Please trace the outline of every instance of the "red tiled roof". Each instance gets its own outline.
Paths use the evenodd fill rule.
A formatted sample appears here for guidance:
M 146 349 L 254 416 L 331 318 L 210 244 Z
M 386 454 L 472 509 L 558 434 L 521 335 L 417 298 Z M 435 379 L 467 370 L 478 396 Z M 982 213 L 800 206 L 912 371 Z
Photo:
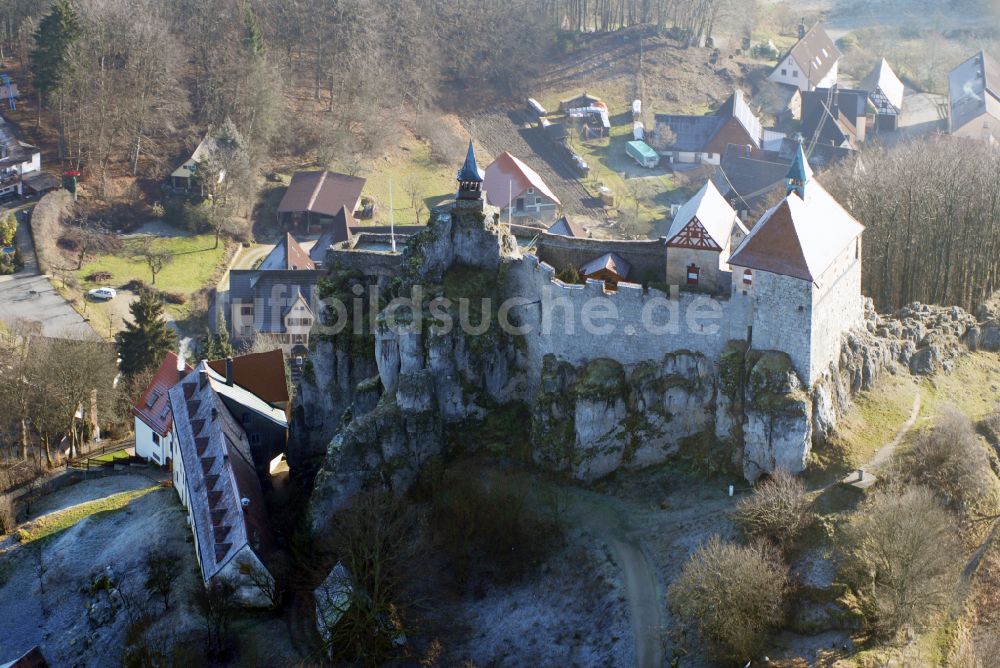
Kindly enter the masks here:
M 281 404 L 289 401 L 289 393 L 285 373 L 284 356 L 280 349 L 267 352 L 242 355 L 233 358 L 233 367 L 234 383 L 246 389 L 269 404 Z M 226 373 L 226 359 L 208 361 L 209 368 L 224 377 Z
M 560 201 L 537 172 L 522 161 L 511 154 L 505 151 L 492 163 L 486 168 L 484 186 L 489 204 L 500 207 L 507 207 L 509 198 L 517 198 L 530 188 L 557 204 L 561 205 Z
M 131 410 L 132 414 L 140 419 L 155 432 L 161 436 L 165 436 L 170 431 L 172 424 L 172 418 L 168 403 L 167 394 L 168 390 L 178 383 L 181 377 L 178 368 L 178 355 L 169 351 L 147 387 Z M 184 372 L 189 373 L 193 368 L 185 364 Z

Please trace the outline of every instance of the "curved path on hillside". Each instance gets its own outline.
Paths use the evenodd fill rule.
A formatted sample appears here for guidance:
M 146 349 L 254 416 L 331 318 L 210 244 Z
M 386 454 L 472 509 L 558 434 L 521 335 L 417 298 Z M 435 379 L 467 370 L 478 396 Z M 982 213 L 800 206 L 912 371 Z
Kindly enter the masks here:
M 660 593 L 657 578 L 636 531 L 631 526 L 628 518 L 620 509 L 614 499 L 601 494 L 532 477 L 532 488 L 537 496 L 544 488 L 563 495 L 566 503 L 566 513 L 577 523 L 588 530 L 608 546 L 621 570 L 634 638 L 635 650 L 635 665 L 641 668 L 661 668 L 663 664 L 663 652 L 661 634 L 663 623 L 660 612 Z
M 918 416 L 921 405 L 921 396 L 919 388 L 917 388 L 914 398 L 912 409 L 907 421 L 902 424 L 892 441 L 884 445 L 875 452 L 873 456 L 864 467 L 866 471 L 871 470 L 878 469 L 884 466 L 892 457 L 896 448 L 914 425 Z

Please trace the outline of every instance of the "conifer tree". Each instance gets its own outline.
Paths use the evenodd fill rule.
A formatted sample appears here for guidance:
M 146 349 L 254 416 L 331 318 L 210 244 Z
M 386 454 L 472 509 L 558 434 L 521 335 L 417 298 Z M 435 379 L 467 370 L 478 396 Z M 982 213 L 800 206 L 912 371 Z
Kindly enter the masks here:
M 147 369 L 155 368 L 161 361 L 165 354 L 176 346 L 176 334 L 168 328 L 163 315 L 163 304 L 159 297 L 151 290 L 142 290 L 139 299 L 131 304 L 130 309 L 134 321 L 125 323 L 125 330 L 118 334 L 116 338 L 121 362 L 121 371 L 127 375 L 133 375 Z
M 59 88 L 68 69 L 68 51 L 80 34 L 80 24 L 78 15 L 68 0 L 56 0 L 53 4 L 51 10 L 41 21 L 34 35 L 35 44 L 30 53 L 30 66 L 35 86 L 40 98 L 47 101 L 53 92 Z

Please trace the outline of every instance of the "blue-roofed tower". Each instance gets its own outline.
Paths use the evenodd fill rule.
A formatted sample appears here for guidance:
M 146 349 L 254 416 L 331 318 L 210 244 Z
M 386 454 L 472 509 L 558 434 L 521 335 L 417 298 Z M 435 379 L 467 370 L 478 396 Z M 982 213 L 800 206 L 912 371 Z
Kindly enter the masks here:
M 459 187 L 457 199 L 462 200 L 480 200 L 482 197 L 482 186 L 484 177 L 484 173 L 478 166 L 472 141 L 470 140 L 465 161 L 457 176 Z
M 805 189 L 807 184 L 811 179 L 813 174 L 808 162 L 802 143 L 800 141 L 797 151 L 786 177 L 786 182 L 787 186 L 786 195 L 790 195 L 795 191 L 801 199 L 805 200 Z

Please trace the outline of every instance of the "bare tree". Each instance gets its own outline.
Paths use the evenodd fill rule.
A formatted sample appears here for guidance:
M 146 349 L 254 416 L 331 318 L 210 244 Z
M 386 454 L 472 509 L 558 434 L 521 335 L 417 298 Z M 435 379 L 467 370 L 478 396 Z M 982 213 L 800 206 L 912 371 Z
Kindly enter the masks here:
M 813 519 L 810 511 L 811 503 L 804 485 L 799 479 L 784 471 L 778 471 L 757 487 L 752 494 L 739 502 L 733 515 L 736 523 L 747 537 L 756 539 L 763 538 L 785 548 L 793 544 L 802 531 Z
M 729 663 L 743 663 L 754 658 L 765 643 L 770 632 L 777 628 L 783 620 L 788 583 L 787 568 L 773 549 L 760 544 L 745 546 L 724 542 L 715 536 L 693 553 L 668 591 L 668 605 L 686 633 L 690 634 L 715 659 Z
M 197 608 L 202 617 L 206 630 L 206 647 L 209 655 L 217 657 L 224 655 L 228 649 L 230 641 L 229 634 L 230 622 L 237 605 L 236 596 L 237 588 L 235 583 L 231 580 L 220 577 L 216 577 L 203 587 L 197 589 L 194 597 Z
M 145 559 L 145 572 L 146 576 L 145 585 L 146 590 L 163 598 L 164 611 L 169 611 L 170 595 L 173 589 L 174 583 L 181 572 L 183 562 L 181 556 L 175 551 L 162 547 L 150 548 L 147 552 Z
M 161 272 L 163 268 L 173 260 L 172 254 L 166 251 L 156 247 L 152 238 L 146 236 L 136 251 L 136 255 L 146 263 L 151 275 L 151 284 L 155 286 L 157 275 Z
M 950 601 L 959 570 L 955 557 L 960 552 L 954 519 L 940 504 L 929 489 L 919 487 L 875 493 L 851 518 L 844 530 L 844 551 L 843 574 L 852 589 L 869 630 L 888 639 L 907 626 L 921 627 Z

